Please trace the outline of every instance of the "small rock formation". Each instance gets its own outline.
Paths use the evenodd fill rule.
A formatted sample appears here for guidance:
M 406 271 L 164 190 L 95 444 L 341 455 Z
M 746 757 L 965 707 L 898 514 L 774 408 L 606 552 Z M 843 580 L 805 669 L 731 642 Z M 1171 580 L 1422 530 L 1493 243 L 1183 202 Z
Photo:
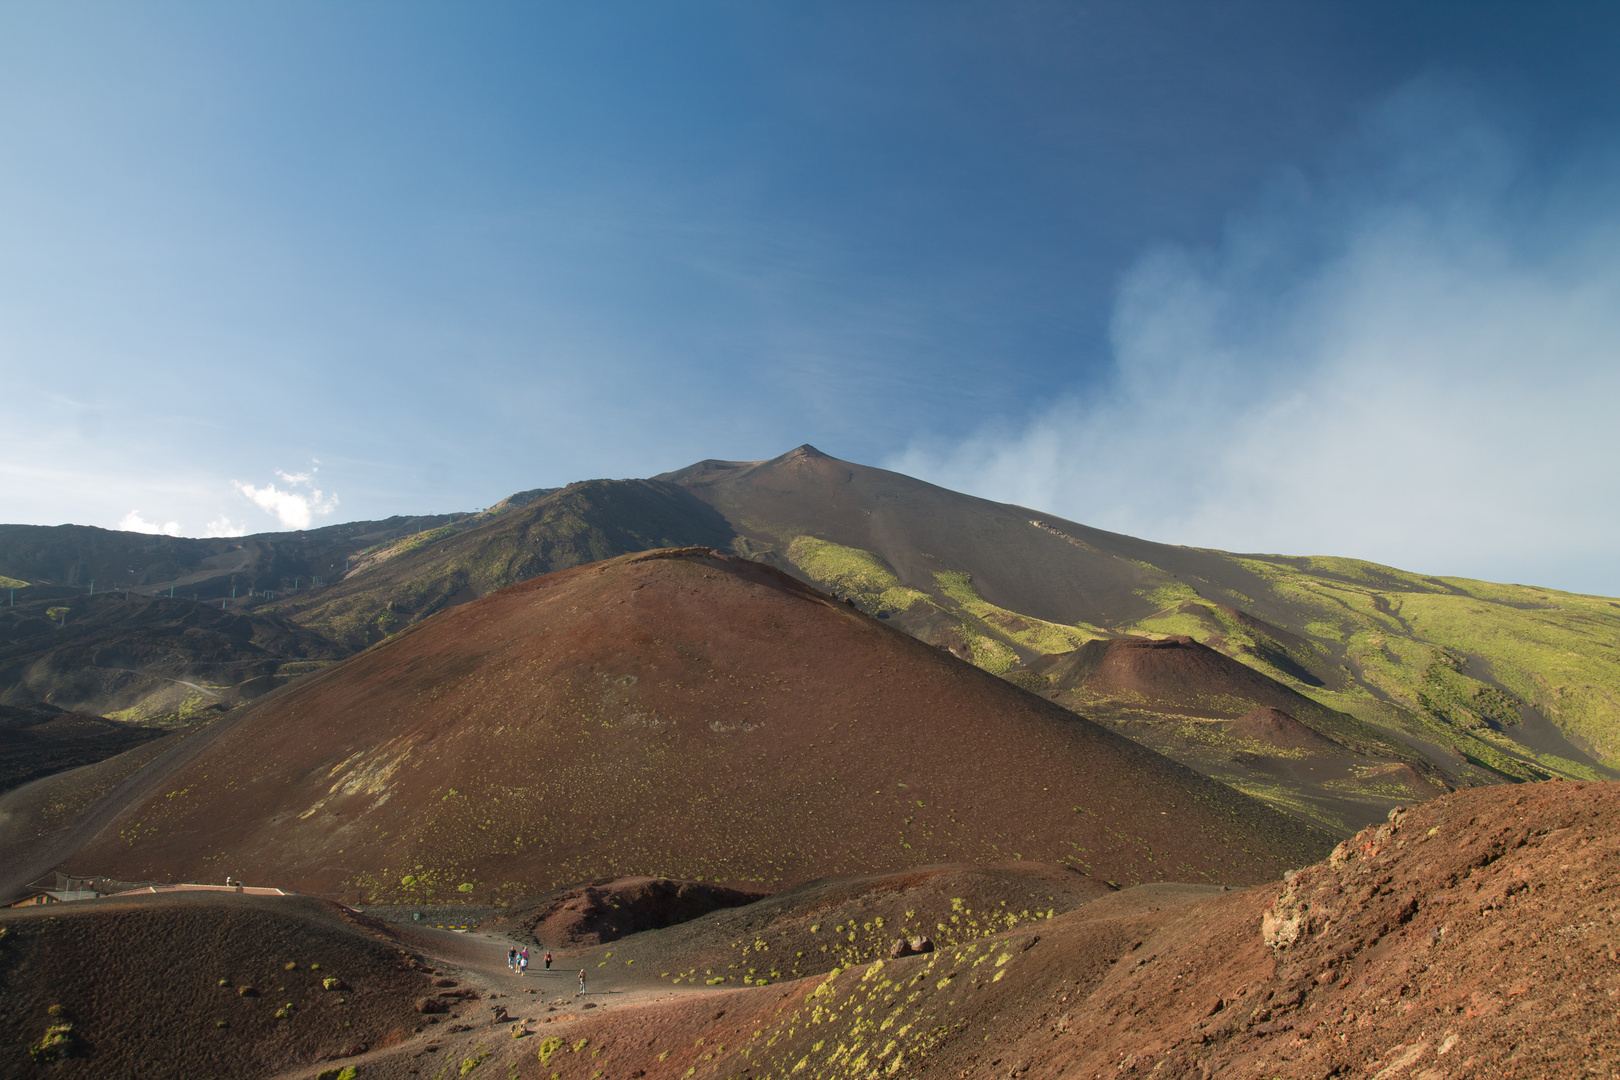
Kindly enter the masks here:
M 905 939 L 897 939 L 891 946 L 888 954 L 890 959 L 895 959 L 932 952 L 935 945 L 929 937 L 917 937 L 909 940 Z

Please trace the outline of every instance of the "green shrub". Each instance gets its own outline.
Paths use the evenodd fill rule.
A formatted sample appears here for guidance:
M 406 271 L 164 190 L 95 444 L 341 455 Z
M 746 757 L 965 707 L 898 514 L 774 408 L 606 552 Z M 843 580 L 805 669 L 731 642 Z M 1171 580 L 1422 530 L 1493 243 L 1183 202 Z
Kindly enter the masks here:
M 73 1021 L 63 1020 L 59 1023 L 52 1023 L 40 1040 L 28 1047 L 28 1056 L 41 1065 L 48 1065 L 54 1061 L 62 1061 L 63 1057 L 72 1057 L 79 1048 L 79 1041 L 73 1033 Z M 60 1009 L 60 1006 L 52 1006 L 52 1009 Z

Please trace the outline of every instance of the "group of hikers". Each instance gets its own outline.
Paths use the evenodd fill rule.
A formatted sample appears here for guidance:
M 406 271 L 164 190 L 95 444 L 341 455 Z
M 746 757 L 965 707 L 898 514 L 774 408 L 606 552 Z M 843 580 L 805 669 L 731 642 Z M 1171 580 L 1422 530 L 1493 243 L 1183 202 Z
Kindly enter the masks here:
M 526 946 L 520 950 L 514 946 L 509 948 L 508 959 L 509 969 L 519 975 L 526 974 L 529 962 L 529 950 Z M 578 974 L 579 993 L 584 993 L 586 986 L 586 972 L 582 968 Z M 544 953 L 543 960 L 545 971 L 552 969 L 553 958 L 552 954 L 549 950 Z

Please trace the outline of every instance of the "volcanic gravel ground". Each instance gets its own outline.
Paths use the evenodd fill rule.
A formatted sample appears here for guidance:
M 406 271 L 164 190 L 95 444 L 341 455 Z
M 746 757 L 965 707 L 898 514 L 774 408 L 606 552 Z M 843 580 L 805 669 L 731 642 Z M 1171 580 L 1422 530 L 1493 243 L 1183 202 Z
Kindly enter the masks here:
M 421 1021 L 413 1003 L 431 989 L 416 959 L 379 925 L 327 902 L 307 898 L 242 896 L 216 893 L 175 893 L 114 898 L 7 911 L 0 919 L 0 1076 L 69 1078 L 268 1077 L 318 1061 L 344 1058 L 404 1040 Z M 56 1025 L 71 1024 L 61 1061 L 37 1062 L 29 1053 Z

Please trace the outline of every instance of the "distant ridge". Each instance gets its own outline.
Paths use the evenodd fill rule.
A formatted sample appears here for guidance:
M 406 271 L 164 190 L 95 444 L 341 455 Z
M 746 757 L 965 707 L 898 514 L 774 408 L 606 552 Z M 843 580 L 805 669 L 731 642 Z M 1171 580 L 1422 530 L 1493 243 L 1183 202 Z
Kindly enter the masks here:
M 1227 553 L 1158 543 L 1096 529 L 1040 511 L 968 496 L 893 472 L 840 460 L 808 444 L 761 461 L 708 460 L 646 480 L 594 480 L 518 493 L 480 514 L 398 519 L 220 541 L 186 541 L 78 528 L 0 527 L 0 574 L 24 580 L 15 609 L 0 608 L 0 700 L 24 706 L 41 702 L 182 726 L 202 715 L 166 678 L 209 686 L 228 704 L 313 669 L 322 657 L 351 654 L 441 612 L 529 578 L 636 551 L 699 544 L 771 565 L 980 668 L 1050 697 L 1257 797 L 1344 833 L 1442 788 L 1553 777 L 1598 779 L 1620 775 L 1620 680 L 1606 658 L 1620 647 L 1620 604 L 1604 598 L 1414 574 L 1352 559 Z M 144 658 L 133 665 L 144 689 L 68 675 L 61 631 L 92 617 L 89 579 L 101 588 L 132 570 L 146 596 L 174 588 L 176 604 L 217 605 L 283 628 L 279 640 L 322 638 L 275 658 L 274 676 L 209 681 L 204 670 Z M 1099 640 L 1183 638 L 1232 662 L 1229 677 L 1256 676 L 1213 713 L 1154 690 L 1114 697 L 1057 677 L 1062 657 Z M 1256 707 L 1275 707 L 1347 747 L 1346 776 L 1331 777 L 1228 734 L 1229 721 Z M 253 657 L 231 644 L 205 661 L 222 673 Z M 162 635 L 137 629 L 130 641 L 148 658 L 162 653 Z M 230 597 L 237 578 L 259 591 Z

